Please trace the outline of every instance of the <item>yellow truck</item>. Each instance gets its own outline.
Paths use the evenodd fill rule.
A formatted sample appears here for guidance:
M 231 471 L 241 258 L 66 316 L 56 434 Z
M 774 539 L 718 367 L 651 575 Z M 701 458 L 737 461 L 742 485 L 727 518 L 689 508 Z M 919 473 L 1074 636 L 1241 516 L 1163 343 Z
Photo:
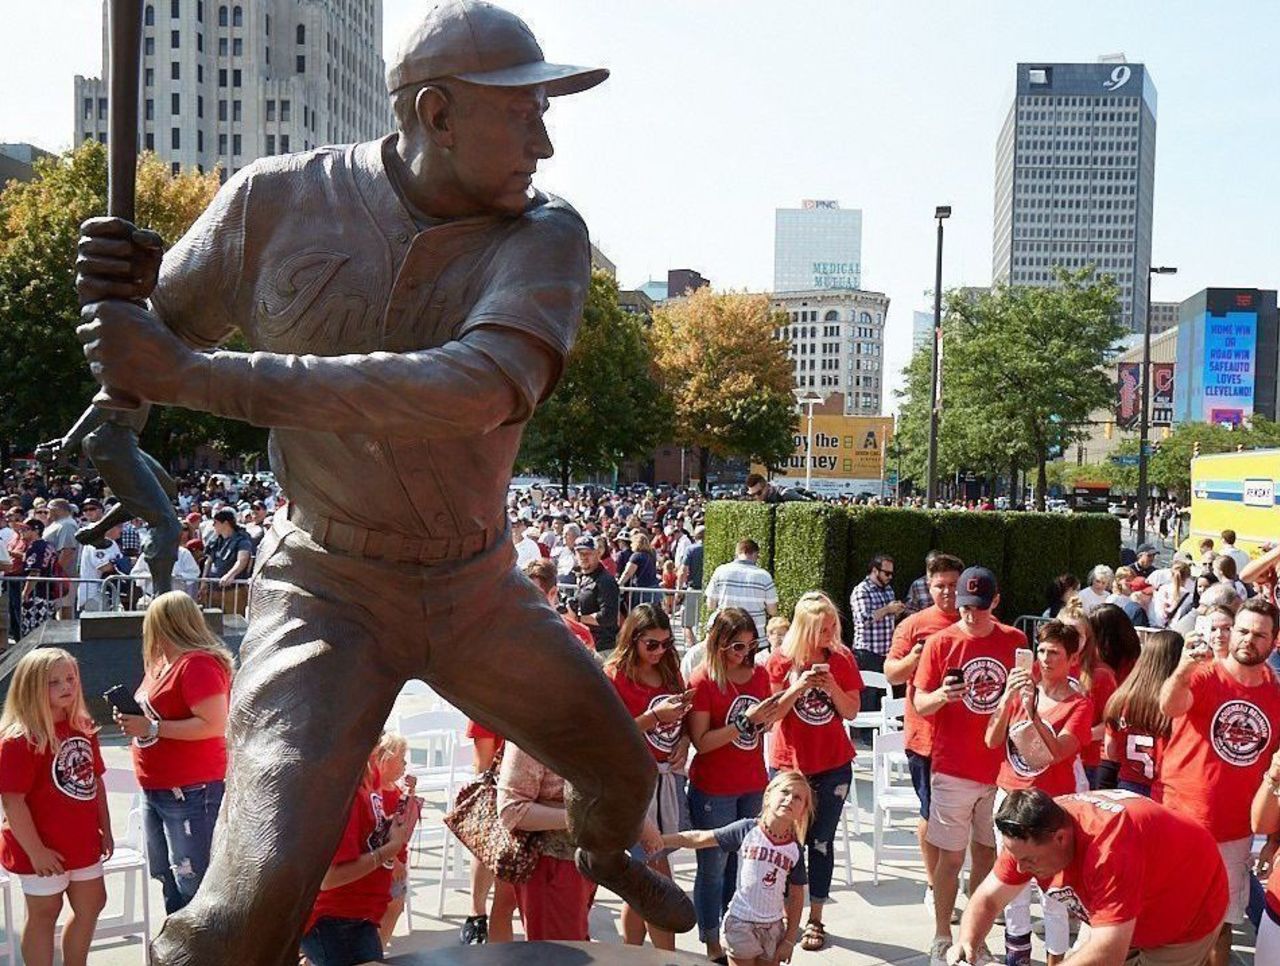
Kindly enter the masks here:
M 1198 544 L 1204 537 L 1213 538 L 1216 550 L 1221 550 L 1220 534 L 1225 529 L 1233 529 L 1237 535 L 1236 547 L 1258 556 L 1263 544 L 1280 541 L 1280 449 L 1265 449 L 1202 455 L 1191 460 L 1191 511 L 1190 534 L 1180 547 L 1198 559 Z

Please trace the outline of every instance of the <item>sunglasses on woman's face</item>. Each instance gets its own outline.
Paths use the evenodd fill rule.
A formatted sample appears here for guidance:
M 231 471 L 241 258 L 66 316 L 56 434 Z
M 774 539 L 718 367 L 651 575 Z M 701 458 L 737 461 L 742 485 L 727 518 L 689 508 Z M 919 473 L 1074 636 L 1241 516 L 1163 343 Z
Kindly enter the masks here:
M 723 645 L 723 650 L 730 650 L 736 653 L 739 653 L 753 649 L 759 644 L 758 640 L 754 639 L 749 641 L 732 641 Z
M 664 650 L 671 647 L 674 643 L 674 638 L 670 635 L 663 638 L 642 638 L 640 642 L 648 652 L 652 652 L 662 649 Z

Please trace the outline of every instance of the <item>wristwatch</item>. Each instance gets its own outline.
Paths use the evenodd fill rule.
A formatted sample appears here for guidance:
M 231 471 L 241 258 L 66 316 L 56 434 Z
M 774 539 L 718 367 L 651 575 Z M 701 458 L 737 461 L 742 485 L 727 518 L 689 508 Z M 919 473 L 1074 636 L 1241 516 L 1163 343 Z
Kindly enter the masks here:
M 159 720 L 155 719 L 148 719 L 148 738 L 153 739 L 157 739 L 160 726 Z

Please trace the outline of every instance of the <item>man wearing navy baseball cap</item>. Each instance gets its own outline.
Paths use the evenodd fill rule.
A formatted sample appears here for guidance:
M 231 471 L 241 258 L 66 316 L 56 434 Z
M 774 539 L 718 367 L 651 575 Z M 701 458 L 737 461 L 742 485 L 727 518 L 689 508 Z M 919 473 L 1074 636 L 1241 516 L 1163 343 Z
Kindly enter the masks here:
M 944 966 L 951 941 L 951 923 L 966 846 L 973 856 L 970 882 L 980 883 L 992 869 L 996 855 L 993 815 L 997 777 L 1004 754 L 1003 748 L 988 749 L 984 740 L 990 716 L 999 707 L 1016 649 L 1026 647 L 1026 636 L 1016 629 L 998 622 L 993 613 L 1000 600 L 997 577 L 989 569 L 976 565 L 962 571 L 957 586 L 957 604 L 961 616 L 958 622 L 927 639 L 915 677 L 915 710 L 934 721 L 929 820 L 925 839 L 939 851 L 934 874 L 935 935 L 931 948 L 930 966 Z

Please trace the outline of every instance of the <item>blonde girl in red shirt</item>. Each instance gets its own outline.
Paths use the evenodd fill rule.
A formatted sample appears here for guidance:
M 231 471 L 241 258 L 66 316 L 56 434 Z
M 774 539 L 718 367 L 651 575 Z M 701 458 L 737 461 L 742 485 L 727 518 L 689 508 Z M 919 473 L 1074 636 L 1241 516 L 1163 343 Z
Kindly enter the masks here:
M 85 966 L 96 923 L 106 901 L 102 862 L 114 851 L 105 787 L 99 778 L 105 770 L 93 723 L 85 705 L 76 659 L 62 648 L 42 648 L 29 653 L 17 663 L 0 720 L 0 796 L 5 816 L 0 838 L 0 863 L 18 878 L 26 900 L 27 914 L 20 947 L 27 966 L 53 966 L 56 926 L 65 894 L 73 912 L 62 933 L 62 962 L 67 966 Z

